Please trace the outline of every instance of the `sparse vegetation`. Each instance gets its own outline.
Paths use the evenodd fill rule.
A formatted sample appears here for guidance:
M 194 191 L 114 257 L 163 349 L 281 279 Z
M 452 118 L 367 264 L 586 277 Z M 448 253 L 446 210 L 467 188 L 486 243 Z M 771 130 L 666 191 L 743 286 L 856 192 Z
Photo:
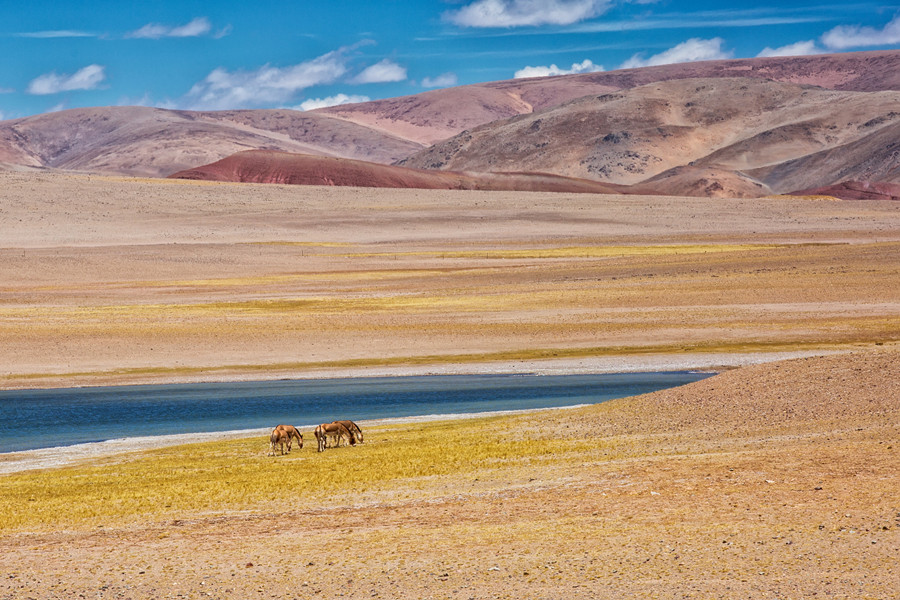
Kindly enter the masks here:
M 435 477 L 461 477 L 539 458 L 545 464 L 567 460 L 571 453 L 595 446 L 578 439 L 578 435 L 555 438 L 524 438 L 515 434 L 517 417 L 508 417 L 379 427 L 366 433 L 366 444 L 317 453 L 311 431 L 303 433 L 305 438 L 313 441 L 285 456 L 267 457 L 268 439 L 256 438 L 187 445 L 144 452 L 109 459 L 109 464 L 54 469 L 3 476 L 3 493 L 0 497 L 0 532 L 19 530 L 53 530 L 102 525 L 120 526 L 138 521 L 157 520 L 174 515 L 184 518 L 265 507 L 282 510 L 319 502 L 328 496 L 417 489 L 417 480 Z

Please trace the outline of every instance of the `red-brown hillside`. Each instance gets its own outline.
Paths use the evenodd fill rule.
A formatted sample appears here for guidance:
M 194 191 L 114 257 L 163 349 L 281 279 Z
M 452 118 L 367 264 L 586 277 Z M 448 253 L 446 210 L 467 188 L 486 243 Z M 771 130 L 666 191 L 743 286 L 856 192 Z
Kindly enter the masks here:
M 174 173 L 169 178 L 230 182 L 369 187 L 511 191 L 540 191 L 582 193 L 621 193 L 621 188 L 593 181 L 536 173 L 497 173 L 481 174 L 429 171 L 392 166 L 347 159 L 261 150 L 252 150 L 237 153 L 214 163 Z
M 857 179 L 895 181 L 900 165 L 896 139 L 900 126 L 900 91 L 849 92 L 750 78 L 674 79 L 607 94 L 586 96 L 546 110 L 486 124 L 435 144 L 399 163 L 414 168 L 480 172 L 505 171 L 542 172 L 628 185 L 645 184 L 663 193 L 666 187 L 675 186 L 668 192 L 704 196 L 733 189 L 740 195 L 764 195 Z
M 847 181 L 834 185 L 795 191 L 789 195 L 806 196 L 816 196 L 820 195 L 829 196 L 846 200 L 900 200 L 900 184 L 862 181 Z
M 273 150 L 466 173 L 545 173 L 625 185 L 639 185 L 648 193 L 730 196 L 781 193 L 856 180 L 900 183 L 900 109 L 900 50 L 797 57 L 761 58 L 681 64 L 587 74 L 502 81 L 435 90 L 416 95 L 304 112 L 283 109 L 196 112 L 137 107 L 82 108 L 0 122 L 0 168 L 53 169 L 123 175 L 160 176 L 210 163 L 247 149 Z M 521 176 L 493 175 L 491 181 L 516 177 L 514 186 L 524 185 Z M 388 170 L 362 178 L 380 182 Z M 530 178 L 542 190 L 552 180 Z
M 206 112 L 175 111 L 145 107 L 100 107 L 67 110 L 0 122 L 0 164 L 113 174 L 161 177 L 175 171 L 215 161 L 245 149 L 267 149 L 344 157 L 390 163 L 424 147 L 420 144 L 326 115 L 292 110 L 253 110 Z
M 683 79 L 740 77 L 816 86 L 832 90 L 863 91 L 900 90 L 900 50 L 792 57 L 774 57 L 695 62 L 582 74 L 510 80 L 470 85 L 431 91 L 415 95 L 319 109 L 313 112 L 337 117 L 427 145 L 449 138 L 464 131 L 493 121 L 542 111 L 581 97 L 629 89 L 653 83 Z

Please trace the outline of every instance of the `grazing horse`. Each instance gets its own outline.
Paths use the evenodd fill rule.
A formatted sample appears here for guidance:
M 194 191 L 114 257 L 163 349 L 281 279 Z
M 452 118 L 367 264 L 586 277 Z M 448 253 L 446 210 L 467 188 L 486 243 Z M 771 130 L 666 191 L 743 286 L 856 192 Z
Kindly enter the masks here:
M 340 442 L 342 438 L 346 438 L 349 442 L 354 439 L 347 427 L 334 421 L 333 423 L 321 424 L 314 429 L 314 434 L 317 440 L 319 453 L 323 451 L 327 448 L 328 438 L 330 436 L 336 438 L 336 446 L 340 448 Z
M 361 430 L 358 425 L 354 422 L 350 420 L 340 420 L 334 422 L 345 426 L 348 430 L 351 435 L 351 439 L 350 441 L 351 445 L 355 445 L 357 443 L 363 443 L 363 434 Z
M 270 436 L 271 451 L 270 455 L 275 456 L 276 446 L 280 446 L 281 455 L 285 454 L 285 447 L 286 445 L 288 454 L 291 450 L 293 437 L 297 439 L 299 448 L 303 448 L 303 439 L 302 435 L 294 426 L 281 424 L 274 428 Z

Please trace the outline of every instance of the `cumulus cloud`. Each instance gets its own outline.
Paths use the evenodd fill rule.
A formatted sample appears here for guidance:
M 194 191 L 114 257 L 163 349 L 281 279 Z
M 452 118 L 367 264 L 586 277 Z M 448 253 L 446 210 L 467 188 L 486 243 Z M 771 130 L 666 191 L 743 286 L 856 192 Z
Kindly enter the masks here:
M 68 91 L 97 89 L 105 79 L 105 67 L 97 64 L 91 64 L 70 75 L 60 75 L 54 72 L 39 76 L 30 82 L 27 91 L 30 95 L 48 95 Z
M 611 0 L 477 0 L 457 10 L 445 12 L 443 16 L 445 20 L 462 27 L 474 27 L 478 28 L 553 25 L 567 25 L 597 16 L 606 11 L 611 4 Z
M 424 78 L 421 83 L 422 87 L 427 88 L 438 88 L 451 87 L 458 84 L 458 78 L 456 74 L 451 72 L 448 72 L 433 78 L 429 77 Z
M 893 45 L 900 44 L 900 13 L 880 29 L 855 25 L 851 26 L 844 25 L 836 27 L 823 34 L 821 38 L 822 43 L 830 50 L 843 50 L 849 48 Z
M 366 68 L 350 81 L 353 83 L 362 84 L 376 83 L 395 82 L 404 81 L 407 77 L 407 69 L 388 59 L 384 59 L 379 62 Z
M 247 107 L 270 104 L 286 104 L 301 90 L 317 85 L 328 84 L 334 82 L 347 73 L 346 58 L 344 48 L 292 66 L 280 68 L 267 65 L 252 71 L 229 71 L 223 68 L 214 69 L 204 80 L 194 85 L 185 98 L 183 103 L 190 108 L 201 110 L 216 110 Z
M 733 53 L 722 49 L 724 39 L 717 37 L 709 39 L 692 38 L 665 51 L 645 59 L 639 54 L 635 54 L 621 65 L 622 69 L 689 62 L 726 59 L 732 58 Z
M 756 56 L 761 57 L 796 56 L 800 56 L 820 54 L 826 51 L 817 46 L 816 42 L 812 40 L 807 40 L 776 48 L 766 47 Z
M 303 102 L 295 108 L 304 111 L 346 104 L 366 102 L 371 101 L 370 97 L 362 95 L 349 95 L 341 93 L 332 96 L 324 98 L 309 99 Z
M 139 29 L 130 33 L 127 37 L 135 38 L 156 39 L 167 37 L 181 38 L 188 37 L 196 37 L 208 34 L 212 29 L 210 21 L 205 17 L 197 17 L 185 25 L 177 26 L 171 26 L 154 23 L 147 24 Z
M 573 63 L 570 69 L 563 69 L 554 64 L 547 66 L 527 66 L 515 72 L 514 78 L 523 78 L 553 76 L 562 75 L 604 71 L 603 66 L 594 64 L 590 59 L 586 59 L 580 63 Z

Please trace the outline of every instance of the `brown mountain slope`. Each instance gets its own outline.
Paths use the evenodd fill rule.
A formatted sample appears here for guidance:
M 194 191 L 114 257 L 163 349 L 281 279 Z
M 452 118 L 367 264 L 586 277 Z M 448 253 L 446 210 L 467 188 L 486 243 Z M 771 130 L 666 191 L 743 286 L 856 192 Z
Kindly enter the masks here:
M 582 193 L 620 193 L 620 188 L 593 181 L 572 179 L 537 173 L 493 173 L 484 175 L 438 171 L 425 171 L 347 159 L 259 150 L 241 152 L 211 164 L 174 173 L 170 178 L 214 181 L 258 183 L 398 188 L 487 190 L 500 191 L 540 191 Z
M 458 133 L 467 132 L 436 149 L 429 161 L 446 167 L 450 156 L 469 144 L 463 138 L 487 123 L 497 123 L 496 133 L 513 136 L 494 146 L 504 158 L 470 170 L 549 171 L 537 154 L 551 152 L 570 163 L 563 175 L 635 183 L 691 162 L 706 169 L 738 170 L 777 189 L 808 187 L 806 183 L 782 185 L 776 165 L 857 141 L 863 132 L 856 121 L 816 123 L 816 106 L 805 116 L 803 107 L 794 107 L 793 118 L 766 124 L 766 110 L 753 106 L 745 107 L 737 96 L 728 99 L 727 114 L 705 99 L 694 111 L 661 108 L 667 97 L 628 97 L 634 86 L 671 85 L 697 77 L 709 81 L 730 80 L 734 75 L 816 85 L 836 90 L 900 90 L 900 50 L 800 57 L 715 61 L 567 76 L 512 80 L 430 91 L 418 95 L 311 111 L 269 110 L 190 112 L 134 107 L 78 109 L 0 122 L 0 165 L 79 170 L 117 174 L 157 176 L 215 161 L 245 149 L 265 149 L 393 163 Z M 578 103 L 580 98 L 592 132 L 606 119 L 608 128 L 585 157 L 580 130 L 569 148 L 568 138 L 555 139 L 551 123 L 564 103 Z M 532 149 L 504 120 L 538 112 L 546 116 L 535 128 L 546 128 Z M 747 133 L 722 135 L 723 124 L 742 126 L 732 112 L 749 109 L 757 122 L 746 125 Z M 600 107 L 592 116 L 589 99 L 604 96 L 609 107 Z M 869 134 L 883 127 L 889 112 L 871 118 L 876 122 Z M 642 109 L 648 111 L 647 123 L 640 123 Z M 865 164 L 869 159 L 861 154 L 856 163 Z M 883 168 L 892 169 L 889 156 Z M 684 180 L 678 185 L 697 186 Z M 720 84 L 709 83 L 714 92 Z M 637 108 L 627 106 L 634 98 Z M 870 180 L 864 173 L 855 178 Z
M 462 131 L 493 121 L 548 108 L 586 95 L 614 91 L 618 87 L 586 80 L 559 77 L 515 80 L 493 84 L 478 84 L 430 91 L 410 96 L 318 109 L 311 112 L 329 115 L 429 145 L 451 137 Z
M 900 113 L 892 111 L 861 125 L 847 123 L 847 127 L 863 137 L 838 145 L 834 145 L 813 153 L 775 164 L 749 171 L 750 175 L 768 183 L 776 193 L 834 184 L 848 180 L 858 180 L 874 182 L 900 183 Z
M 0 162 L 31 166 L 127 175 L 164 176 L 175 171 L 216 160 L 247 148 L 268 148 L 288 151 L 356 157 L 389 162 L 423 146 L 327 116 L 287 110 L 232 111 L 216 113 L 174 111 L 143 107 L 105 107 L 62 111 L 0 123 Z
M 671 169 L 640 183 L 628 187 L 628 193 L 655 195 L 665 195 L 722 198 L 753 198 L 771 194 L 771 189 L 764 184 L 740 172 L 717 168 L 707 167 L 685 166 Z
M 683 79 L 744 77 L 818 86 L 829 89 L 852 91 L 900 90 L 900 50 L 823 55 L 742 59 L 688 63 L 584 74 L 492 82 L 431 91 L 411 96 L 319 109 L 312 112 L 331 115 L 426 144 L 431 144 L 492 121 L 544 110 L 583 96 L 632 88 L 657 82 Z
M 846 92 L 747 78 L 672 80 L 605 95 L 584 97 L 542 112 L 487 124 L 435 145 L 399 163 L 409 167 L 483 172 L 517 170 L 546 172 L 629 185 L 644 182 L 676 167 L 694 166 L 740 173 L 739 179 L 757 179 L 776 190 L 809 187 L 795 183 L 802 178 L 795 168 L 782 169 L 777 165 L 819 152 L 859 142 L 858 156 L 878 155 L 874 144 L 879 132 L 900 123 L 900 92 Z M 769 169 L 767 178 L 751 169 Z
M 873 183 L 865 181 L 845 181 L 838 184 L 790 192 L 790 195 L 805 196 L 830 196 L 846 200 L 900 200 L 900 184 L 892 183 Z

